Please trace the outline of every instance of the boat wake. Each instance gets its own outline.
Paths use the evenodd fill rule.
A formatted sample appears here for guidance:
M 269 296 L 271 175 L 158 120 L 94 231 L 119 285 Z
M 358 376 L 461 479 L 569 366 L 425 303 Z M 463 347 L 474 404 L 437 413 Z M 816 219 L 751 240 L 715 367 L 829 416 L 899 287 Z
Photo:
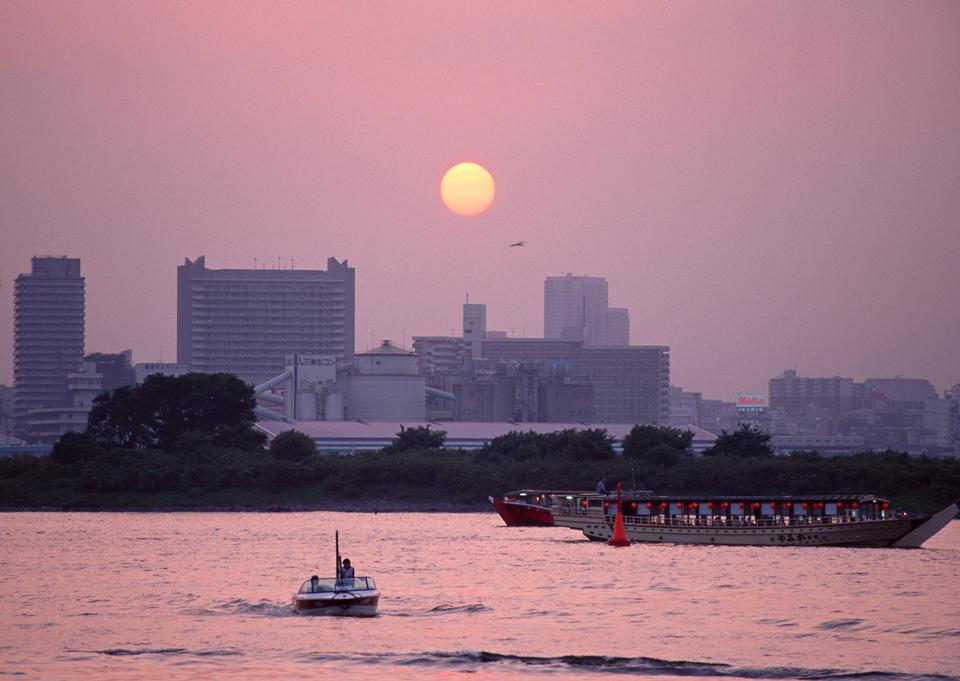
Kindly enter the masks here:
M 472 604 L 457 605 L 445 604 L 438 605 L 428 610 L 428 613 L 437 614 L 459 613 L 464 612 L 468 613 L 489 611 L 491 609 L 480 603 L 474 603 Z
M 406 667 L 429 666 L 451 666 L 467 672 L 470 667 L 503 666 L 504 670 L 532 674 L 541 671 L 546 674 L 561 673 L 604 674 L 679 677 L 710 677 L 732 679 L 826 681 L 960 681 L 960 677 L 937 674 L 913 674 L 870 670 L 816 669 L 792 667 L 743 667 L 727 664 L 669 660 L 647 657 L 621 657 L 585 655 L 571 655 L 548 657 L 502 654 L 488 651 L 430 652 L 404 654 L 330 655 L 341 661 L 350 659 L 363 664 L 391 664 Z
M 228 649 L 224 650 L 206 650 L 194 651 L 184 648 L 142 648 L 138 649 L 116 648 L 88 651 L 69 650 L 66 652 L 77 653 L 92 653 L 110 656 L 166 655 L 173 656 L 213 657 L 226 656 L 239 656 L 243 654 L 240 651 Z
M 252 602 L 241 598 L 231 599 L 231 600 L 205 607 L 187 609 L 186 614 L 197 616 L 248 615 L 254 615 L 272 617 L 288 617 L 296 614 L 289 604 L 265 600 Z

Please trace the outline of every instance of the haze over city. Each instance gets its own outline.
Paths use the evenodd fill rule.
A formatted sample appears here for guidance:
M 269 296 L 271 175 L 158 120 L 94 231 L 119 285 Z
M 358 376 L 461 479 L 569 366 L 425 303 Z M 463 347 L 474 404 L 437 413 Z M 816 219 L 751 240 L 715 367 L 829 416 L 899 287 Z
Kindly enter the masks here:
M 761 389 L 786 366 L 816 375 L 927 377 L 940 391 L 960 381 L 958 291 L 960 140 L 960 6 L 955 3 L 801 3 L 549 5 L 529 3 L 320 5 L 318 4 L 3 3 L 0 13 L 0 383 L 11 383 L 12 283 L 38 253 L 80 257 L 86 279 L 86 350 L 112 352 L 132 347 L 136 361 L 176 360 L 176 267 L 202 254 L 211 267 L 322 267 L 330 255 L 357 269 L 357 350 L 387 338 L 409 344 L 411 336 L 459 333 L 464 296 L 487 305 L 490 327 L 518 336 L 543 335 L 543 277 L 571 272 L 607 278 L 611 305 L 630 309 L 632 344 L 671 346 L 671 383 L 729 400 L 736 391 Z M 461 160 L 481 163 L 496 179 L 496 198 L 486 212 L 469 218 L 452 214 L 439 199 L 440 178 Z

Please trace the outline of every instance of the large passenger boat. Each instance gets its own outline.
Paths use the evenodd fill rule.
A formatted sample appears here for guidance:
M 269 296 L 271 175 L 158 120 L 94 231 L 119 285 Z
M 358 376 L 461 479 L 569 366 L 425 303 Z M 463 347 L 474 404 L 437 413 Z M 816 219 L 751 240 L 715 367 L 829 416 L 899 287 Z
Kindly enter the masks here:
M 714 544 L 719 545 L 805 546 L 862 546 L 916 548 L 939 531 L 960 512 L 960 506 L 955 502 L 933 515 L 913 515 L 893 510 L 889 500 L 870 495 L 798 496 L 665 496 L 625 492 L 620 502 L 615 494 L 572 493 L 555 498 L 552 515 L 554 525 L 581 530 L 591 540 L 610 540 L 619 502 L 627 537 L 633 542 Z

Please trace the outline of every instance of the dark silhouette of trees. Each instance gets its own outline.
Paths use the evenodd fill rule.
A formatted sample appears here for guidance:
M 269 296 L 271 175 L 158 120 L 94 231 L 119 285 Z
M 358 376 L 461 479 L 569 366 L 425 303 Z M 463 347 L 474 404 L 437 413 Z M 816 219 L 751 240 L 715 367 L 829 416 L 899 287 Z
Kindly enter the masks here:
M 693 439 L 692 431 L 674 428 L 649 425 L 635 425 L 623 439 L 623 452 L 626 459 L 642 460 L 661 466 L 673 466 L 690 455 L 690 449 Z
M 746 458 L 760 458 L 773 456 L 773 451 L 769 444 L 770 435 L 749 424 L 741 423 L 736 431 L 732 433 L 721 431 L 713 446 L 704 451 L 704 456 L 726 456 Z
M 415 450 L 441 449 L 446 439 L 446 431 L 438 430 L 430 430 L 429 426 L 422 426 L 407 428 L 401 425 L 401 430 L 389 446 L 385 447 L 382 451 L 388 454 L 400 453 Z
M 525 461 L 544 459 L 579 461 L 584 462 L 612 459 L 616 456 L 613 447 L 614 438 L 608 435 L 606 429 L 568 429 L 551 433 L 521 432 L 511 432 L 494 439 L 477 453 L 478 459 Z
M 97 396 L 89 416 L 86 433 L 105 449 L 159 449 L 170 452 L 186 448 L 195 449 L 200 447 L 231 448 L 252 451 L 262 449 L 266 436 L 255 428 L 254 408 L 256 404 L 252 387 L 234 375 L 222 373 L 214 374 L 191 373 L 181 376 L 152 375 L 137 387 L 121 387 Z
M 85 433 L 67 432 L 54 444 L 51 454 L 51 460 L 57 463 L 71 465 L 90 461 L 105 451 L 94 438 Z
M 275 459 L 291 461 L 301 461 L 311 456 L 317 452 L 316 444 L 312 438 L 302 432 L 294 430 L 288 430 L 278 435 L 270 442 L 269 451 Z

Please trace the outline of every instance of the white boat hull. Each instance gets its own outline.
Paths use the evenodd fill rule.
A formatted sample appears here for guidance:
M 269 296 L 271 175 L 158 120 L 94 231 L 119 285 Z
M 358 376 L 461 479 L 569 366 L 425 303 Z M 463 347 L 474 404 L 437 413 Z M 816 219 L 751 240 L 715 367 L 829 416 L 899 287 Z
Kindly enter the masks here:
M 751 526 L 747 525 L 708 525 L 660 523 L 624 517 L 626 534 L 630 542 L 755 546 L 859 546 L 916 548 L 946 525 L 960 510 L 956 503 L 936 514 L 921 518 L 895 518 L 869 521 L 814 524 Z M 567 515 L 554 513 L 554 525 L 579 529 L 591 540 L 606 541 L 612 537 L 614 518 L 595 515 Z
M 293 597 L 293 607 L 299 613 L 309 615 L 344 616 L 376 616 L 380 595 L 379 590 L 359 590 L 354 592 L 312 593 L 298 594 Z

